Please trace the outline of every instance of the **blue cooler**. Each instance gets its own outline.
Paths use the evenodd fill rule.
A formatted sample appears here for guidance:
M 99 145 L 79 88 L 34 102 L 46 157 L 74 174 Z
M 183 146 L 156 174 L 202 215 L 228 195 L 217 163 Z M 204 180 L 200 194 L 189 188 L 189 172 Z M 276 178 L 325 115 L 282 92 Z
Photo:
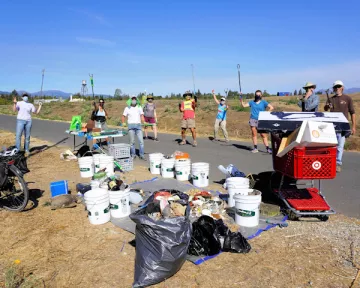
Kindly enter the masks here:
M 52 182 L 50 183 L 50 187 L 51 197 L 54 197 L 59 195 L 68 194 L 68 184 L 67 180 L 60 180 L 62 181 Z

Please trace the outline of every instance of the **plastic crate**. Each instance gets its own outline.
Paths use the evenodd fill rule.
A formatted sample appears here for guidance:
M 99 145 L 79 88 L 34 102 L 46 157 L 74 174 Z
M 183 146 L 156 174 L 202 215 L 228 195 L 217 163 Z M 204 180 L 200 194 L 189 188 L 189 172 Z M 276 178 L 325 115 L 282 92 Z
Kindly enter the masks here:
M 116 160 L 122 167 L 124 171 L 129 171 L 134 169 L 133 166 L 133 158 L 131 157 L 127 157 L 129 158 L 117 159 Z
M 273 159 L 273 166 L 274 170 L 287 176 L 296 179 L 332 179 L 336 177 L 336 159 L 337 147 L 296 147 L 282 157 L 277 157 L 276 155 L 281 142 L 281 138 L 272 137 Z
M 114 157 L 116 159 L 126 158 L 130 157 L 130 144 L 122 143 L 118 143 L 120 144 L 110 144 L 109 147 L 109 151 L 110 155 Z

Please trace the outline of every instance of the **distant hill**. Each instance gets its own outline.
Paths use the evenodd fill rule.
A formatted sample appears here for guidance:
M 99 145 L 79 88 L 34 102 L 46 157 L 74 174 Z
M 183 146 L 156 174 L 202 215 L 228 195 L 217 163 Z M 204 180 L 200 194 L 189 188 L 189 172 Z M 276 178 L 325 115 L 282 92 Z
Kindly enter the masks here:
M 69 93 L 58 90 L 44 90 L 42 93 L 42 95 L 51 96 L 66 98 L 69 98 L 72 93 Z M 39 96 L 41 95 L 41 91 L 36 92 L 30 94 L 33 96 Z

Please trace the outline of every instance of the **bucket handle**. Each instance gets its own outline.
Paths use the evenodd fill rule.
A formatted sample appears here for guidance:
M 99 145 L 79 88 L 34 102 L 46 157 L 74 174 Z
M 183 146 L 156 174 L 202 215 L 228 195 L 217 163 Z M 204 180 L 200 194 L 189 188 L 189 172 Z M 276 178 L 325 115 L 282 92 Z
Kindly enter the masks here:
M 97 201 L 90 207 L 92 208 L 99 203 L 97 202 L 99 201 Z M 86 206 L 87 210 L 89 206 L 87 204 Z M 90 210 L 91 210 L 91 209 L 90 208 Z
M 88 151 L 84 153 L 83 156 L 79 157 L 81 158 L 84 157 L 87 153 L 91 153 L 93 157 L 93 152 L 92 151 Z

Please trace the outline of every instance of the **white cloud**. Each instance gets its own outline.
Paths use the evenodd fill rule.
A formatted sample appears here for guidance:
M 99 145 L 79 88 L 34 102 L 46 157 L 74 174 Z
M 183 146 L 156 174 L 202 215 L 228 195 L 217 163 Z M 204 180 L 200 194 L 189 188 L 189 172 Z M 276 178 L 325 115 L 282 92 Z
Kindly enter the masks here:
M 76 40 L 81 43 L 85 43 L 109 47 L 110 46 L 114 46 L 116 43 L 112 41 L 104 39 L 88 37 L 76 37 Z

